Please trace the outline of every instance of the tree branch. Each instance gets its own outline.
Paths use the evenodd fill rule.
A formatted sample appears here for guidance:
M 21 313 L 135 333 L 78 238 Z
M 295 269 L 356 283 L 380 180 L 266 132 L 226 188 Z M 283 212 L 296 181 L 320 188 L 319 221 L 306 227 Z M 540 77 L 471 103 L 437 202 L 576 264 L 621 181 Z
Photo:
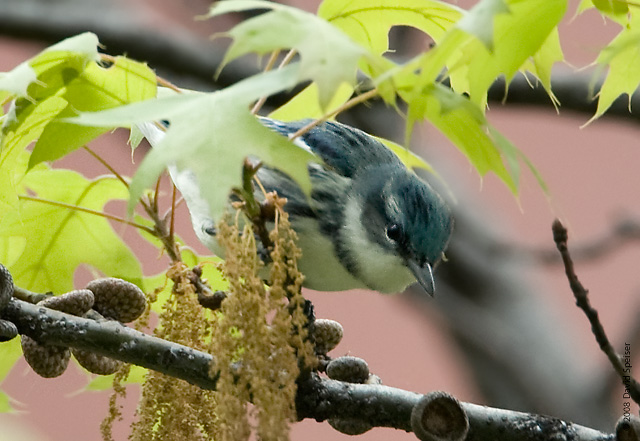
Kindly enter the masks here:
M 20 332 L 40 342 L 58 346 L 64 346 L 91 351 L 102 355 L 158 371 L 206 389 L 215 389 L 217 378 L 209 378 L 209 365 L 213 359 L 211 355 L 174 343 L 153 337 L 127 327 L 115 321 L 98 321 L 74 316 L 13 298 L 0 315 L 15 324 Z M 333 418 L 350 418 L 369 423 L 375 427 L 391 427 L 412 432 L 411 413 L 423 395 L 387 386 L 347 383 L 320 377 L 317 373 L 299 380 L 296 402 L 299 419 L 310 418 L 321 421 Z M 541 439 L 599 441 L 615 440 L 615 436 L 554 418 L 486 407 L 468 403 L 461 403 L 461 407 L 467 414 L 469 421 L 469 439 L 480 440 L 537 440 Z
M 557 218 L 553 224 L 553 233 L 554 241 L 561 255 L 565 269 L 566 275 L 573 293 L 576 300 L 576 304 L 586 315 L 591 325 L 592 332 L 598 343 L 601 350 L 608 358 L 611 364 L 620 378 L 628 394 L 636 403 L 640 404 L 640 385 L 630 373 L 631 363 L 623 364 L 623 359 L 613 348 L 599 319 L 598 312 L 591 305 L 588 295 L 588 291 L 579 280 L 574 267 L 568 248 L 568 231 Z
M 0 315 L 6 320 L 13 322 L 17 327 L 20 334 L 26 335 L 40 342 L 56 346 L 66 346 L 88 351 L 157 371 L 173 377 L 181 379 L 205 389 L 215 389 L 217 378 L 209 378 L 209 366 L 212 360 L 211 356 L 188 347 L 147 335 L 112 320 L 97 321 L 71 315 L 22 301 L 13 298 Z

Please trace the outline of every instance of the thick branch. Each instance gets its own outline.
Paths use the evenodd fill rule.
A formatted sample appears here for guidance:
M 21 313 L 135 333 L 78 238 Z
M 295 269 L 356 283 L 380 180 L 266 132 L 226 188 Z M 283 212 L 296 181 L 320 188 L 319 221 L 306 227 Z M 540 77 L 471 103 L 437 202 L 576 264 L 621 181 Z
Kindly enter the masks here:
M 380 385 L 353 384 L 313 376 L 300 382 L 296 406 L 300 418 L 311 418 L 321 421 L 332 418 L 358 419 L 377 427 L 391 427 L 411 432 L 410 418 L 412 409 L 423 395 L 399 389 Z M 468 403 L 461 404 L 469 419 L 470 427 L 467 439 L 479 440 L 521 441 L 546 439 L 563 440 L 614 440 L 615 436 L 550 417 L 487 407 Z
M 2 318 L 14 322 L 20 333 L 28 336 L 40 342 L 58 346 L 65 346 L 85 350 L 157 371 L 186 381 L 205 389 L 214 389 L 218 378 L 210 378 L 208 374 L 212 357 L 208 354 L 200 352 L 188 347 L 153 337 L 132 329 L 112 320 L 98 321 L 78 317 L 15 299 L 12 299 L 2 313 Z
M 86 350 L 158 371 L 206 389 L 215 389 L 217 379 L 208 377 L 209 365 L 212 360 L 211 355 L 177 344 L 153 337 L 134 330 L 114 321 L 96 321 L 74 316 L 18 300 L 13 298 L 2 313 L 2 318 L 15 323 L 21 333 L 29 336 L 43 343 Z M 382 385 L 353 384 L 322 378 L 317 373 L 300 380 L 296 402 L 299 418 L 312 418 L 320 421 L 332 418 L 351 418 L 369 423 L 376 427 L 391 427 L 411 432 L 411 411 L 423 395 Z M 572 440 L 614 440 L 614 436 L 553 418 L 463 403 L 462 407 L 467 414 L 470 422 L 469 439 L 480 440 L 537 440 L 541 439 Z

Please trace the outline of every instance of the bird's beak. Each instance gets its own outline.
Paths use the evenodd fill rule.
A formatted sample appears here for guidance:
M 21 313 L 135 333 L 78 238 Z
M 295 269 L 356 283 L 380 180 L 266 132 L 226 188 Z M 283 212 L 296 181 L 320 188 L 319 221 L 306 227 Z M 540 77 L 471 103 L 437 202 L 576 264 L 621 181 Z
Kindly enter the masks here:
M 419 283 L 428 294 L 433 298 L 435 291 L 435 282 L 434 282 L 432 266 L 428 263 L 426 263 L 422 266 L 412 259 L 408 259 L 407 263 L 409 268 L 416 278 Z

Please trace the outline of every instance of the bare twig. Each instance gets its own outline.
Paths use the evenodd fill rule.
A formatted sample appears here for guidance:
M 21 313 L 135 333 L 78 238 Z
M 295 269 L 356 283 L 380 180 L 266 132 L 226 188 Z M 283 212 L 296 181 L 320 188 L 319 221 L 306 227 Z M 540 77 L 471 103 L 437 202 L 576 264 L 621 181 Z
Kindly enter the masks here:
M 30 303 L 35 304 L 52 296 L 51 292 L 48 294 L 36 293 L 20 287 L 14 285 L 13 296 L 14 298 Z
M 623 383 L 630 396 L 636 403 L 640 404 L 640 385 L 625 366 L 622 361 L 622 357 L 616 353 L 607 336 L 603 326 L 599 319 L 597 311 L 591 305 L 588 296 L 588 291 L 579 280 L 574 267 L 572 259 L 568 250 L 568 232 L 559 219 L 555 219 L 552 229 L 553 231 L 554 241 L 561 255 L 565 269 L 566 275 L 575 298 L 577 306 L 585 313 L 591 325 L 592 332 L 600 348 L 608 358 L 611 364 Z

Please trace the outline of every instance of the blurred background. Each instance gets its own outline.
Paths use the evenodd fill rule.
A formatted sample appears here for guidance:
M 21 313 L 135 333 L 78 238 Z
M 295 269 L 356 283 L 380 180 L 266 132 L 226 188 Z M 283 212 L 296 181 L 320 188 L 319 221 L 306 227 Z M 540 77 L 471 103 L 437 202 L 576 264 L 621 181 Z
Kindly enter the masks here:
M 345 338 L 332 355 L 354 355 L 365 359 L 385 384 L 418 392 L 445 390 L 463 401 L 551 415 L 610 432 L 622 412 L 623 388 L 593 338 L 586 317 L 577 309 L 554 248 L 551 232 L 552 219 L 560 217 L 570 229 L 570 247 L 576 251 L 577 271 L 617 351 L 629 342 L 634 360 L 640 351 L 640 275 L 636 273 L 640 256 L 640 232 L 638 123 L 626 113 L 626 100 L 617 101 L 614 114 L 583 127 L 594 111 L 586 97 L 592 62 L 619 29 L 592 10 L 574 18 L 578 2 L 573 0 L 559 34 L 568 64 L 557 66 L 559 113 L 545 97 L 518 78 L 505 104 L 499 85 L 490 102 L 489 120 L 531 159 L 551 189 L 546 196 L 525 170 L 518 199 L 492 175 L 481 178 L 456 149 L 431 126 L 417 127 L 412 148 L 434 165 L 446 185 L 456 217 L 456 228 L 447 261 L 436 272 L 437 297 L 433 300 L 416 290 L 390 297 L 370 292 L 329 293 L 305 292 L 316 308 L 317 317 L 335 319 L 345 327 Z M 181 87 L 208 90 L 224 87 L 258 71 L 258 61 L 245 59 L 230 64 L 215 82 L 213 76 L 228 41 L 222 38 L 211 41 L 209 35 L 226 30 L 238 17 L 203 21 L 193 18 L 208 11 L 209 0 L 0 0 L 0 71 L 7 71 L 55 42 L 84 31 L 96 32 L 107 54 L 124 54 L 147 63 L 161 75 Z M 51 441 L 65 439 L 100 440 L 99 425 L 108 407 L 108 392 L 81 392 L 91 377 L 74 364 L 58 379 L 46 380 L 35 375 L 22 359 L 0 387 L 13 398 L 14 413 L 0 416 L 0 441 L 11 439 Z M 402 143 L 403 121 L 394 111 L 374 102 L 339 117 L 341 121 Z M 139 148 L 132 161 L 125 131 L 116 131 L 91 145 L 123 174 L 132 175 L 145 152 Z M 139 255 L 147 274 L 157 274 L 168 262 L 131 231 L 115 225 Z M 430 43 L 420 32 L 400 27 L 391 32 L 391 45 L 399 59 Z M 347 439 L 324 422 L 304 421 L 293 426 L 292 440 Z M 86 153 L 77 152 L 55 164 L 95 176 L 107 172 Z M 115 426 L 115 440 L 126 440 L 139 389 L 133 386 L 123 407 L 124 420 Z M 365 441 L 414 439 L 413 435 L 391 429 L 376 429 L 359 437 Z M 205 253 L 193 234 L 184 206 L 180 212 L 179 234 L 192 246 Z M 318 1 L 287 1 L 313 13 Z M 286 100 L 284 96 L 269 101 L 263 113 Z M 455 3 L 466 9 L 476 2 L 461 0 Z M 122 212 L 123 206 L 114 203 L 107 209 Z M 9 434 L 8 427 L 14 427 L 21 435 Z

